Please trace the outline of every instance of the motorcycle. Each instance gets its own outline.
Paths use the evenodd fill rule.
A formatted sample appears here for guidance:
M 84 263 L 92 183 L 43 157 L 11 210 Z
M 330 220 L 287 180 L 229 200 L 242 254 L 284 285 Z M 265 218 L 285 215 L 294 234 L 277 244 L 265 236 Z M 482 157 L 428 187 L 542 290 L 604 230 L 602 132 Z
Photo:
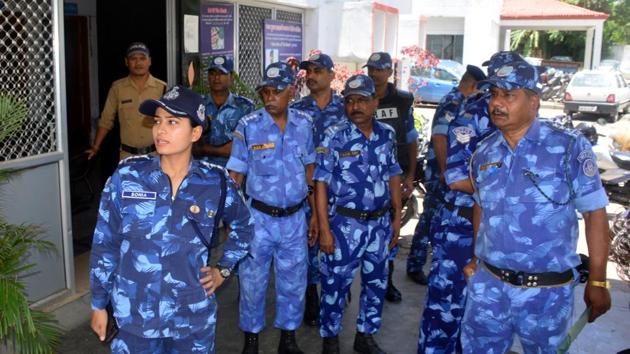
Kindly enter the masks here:
M 569 83 L 572 77 L 572 73 L 565 73 L 561 71 L 551 69 L 547 74 L 547 81 L 543 85 L 541 96 L 542 100 L 547 101 L 554 101 L 559 102 L 563 100 L 564 94 Z
M 608 137 L 600 134 L 594 134 L 601 139 L 595 139 L 595 144 L 591 141 L 597 161 L 597 166 L 600 172 L 600 176 L 602 183 L 610 201 L 618 203 L 625 206 L 630 206 L 630 152 L 620 151 L 618 144 Z M 576 128 L 584 133 L 584 128 L 589 125 L 582 123 Z M 595 128 L 591 126 L 589 135 L 592 136 L 592 132 Z

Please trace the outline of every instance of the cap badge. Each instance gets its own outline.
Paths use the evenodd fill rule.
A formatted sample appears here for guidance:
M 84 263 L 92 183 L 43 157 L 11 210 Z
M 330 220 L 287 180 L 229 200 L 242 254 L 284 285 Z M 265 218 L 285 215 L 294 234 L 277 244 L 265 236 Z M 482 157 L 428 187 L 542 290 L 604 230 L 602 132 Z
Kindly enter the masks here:
M 369 59 L 371 61 L 376 61 L 380 60 L 381 57 L 380 54 L 376 53 L 372 55 L 371 56 Z
M 207 214 L 208 217 L 214 217 L 215 215 L 215 211 L 213 210 L 209 210 Z
M 194 204 L 192 205 L 191 205 L 189 209 L 191 213 L 196 214 L 198 214 L 200 211 L 200 207 Z
M 219 65 L 221 65 L 225 63 L 225 59 L 222 57 L 216 57 L 214 60 L 214 64 Z
M 320 55 L 319 54 L 316 54 L 312 55 L 309 59 L 309 61 L 315 61 L 319 59 L 320 57 Z
M 274 68 L 269 68 L 267 71 L 267 77 L 270 78 L 275 78 L 280 76 L 280 69 L 276 67 L 272 67 Z
M 179 91 L 178 93 L 179 87 L 177 86 L 175 86 L 164 95 L 163 98 L 166 100 L 174 100 L 178 98 L 179 96 Z
M 511 66 L 505 65 L 507 66 L 504 66 L 496 72 L 496 76 L 501 77 L 505 77 L 512 73 L 514 69 L 512 66 Z
M 200 122 L 202 122 L 204 121 L 205 113 L 205 106 L 202 104 L 200 104 L 197 110 L 197 115 Z
M 352 89 L 355 89 L 361 86 L 362 82 L 362 80 L 358 78 L 348 83 L 348 87 Z

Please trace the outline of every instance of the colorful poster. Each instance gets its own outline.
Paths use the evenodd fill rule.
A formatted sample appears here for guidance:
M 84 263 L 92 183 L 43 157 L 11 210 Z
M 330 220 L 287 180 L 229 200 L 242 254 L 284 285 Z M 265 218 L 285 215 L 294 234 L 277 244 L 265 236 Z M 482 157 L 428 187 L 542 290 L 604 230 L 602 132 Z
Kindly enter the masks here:
M 204 61 L 208 56 L 222 55 L 234 57 L 234 5 L 222 3 L 201 4 L 200 15 L 200 54 Z
M 303 32 L 301 23 L 279 21 L 275 20 L 264 20 L 264 63 L 265 67 L 271 63 L 279 61 L 286 62 L 287 58 L 292 56 L 297 58 L 298 60 L 302 60 L 302 54 L 303 50 L 302 45 Z

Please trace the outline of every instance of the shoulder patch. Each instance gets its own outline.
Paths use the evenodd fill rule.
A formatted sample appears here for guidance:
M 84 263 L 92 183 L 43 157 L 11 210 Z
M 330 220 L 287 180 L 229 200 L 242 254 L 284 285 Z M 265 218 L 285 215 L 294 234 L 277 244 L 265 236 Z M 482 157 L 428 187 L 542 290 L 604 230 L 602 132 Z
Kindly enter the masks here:
M 461 126 L 453 129 L 453 133 L 454 133 L 457 141 L 462 144 L 467 144 L 470 140 L 470 138 L 476 136 L 475 132 L 472 128 L 465 126 Z
M 577 158 L 578 162 L 582 163 L 587 160 L 590 159 L 591 159 L 595 160 L 595 156 L 593 152 L 590 150 L 583 150 L 578 156 Z
M 584 160 L 582 163 L 582 169 L 585 176 L 591 177 L 595 176 L 595 175 L 597 171 L 597 166 L 594 159 L 589 158 L 589 159 Z

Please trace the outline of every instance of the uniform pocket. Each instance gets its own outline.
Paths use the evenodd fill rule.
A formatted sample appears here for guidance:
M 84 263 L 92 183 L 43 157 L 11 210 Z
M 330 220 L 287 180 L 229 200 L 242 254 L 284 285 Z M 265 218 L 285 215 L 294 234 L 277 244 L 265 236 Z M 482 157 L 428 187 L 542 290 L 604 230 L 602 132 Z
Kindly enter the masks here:
M 267 176 L 277 174 L 274 170 L 273 155 L 274 157 L 274 150 L 270 149 L 266 149 L 264 150 L 258 150 L 252 152 L 252 161 L 254 173 L 259 176 Z
M 145 235 L 151 232 L 155 213 L 156 204 L 156 200 L 131 199 L 123 198 L 121 202 L 122 233 L 125 234 L 131 233 L 136 234 L 141 234 Z

